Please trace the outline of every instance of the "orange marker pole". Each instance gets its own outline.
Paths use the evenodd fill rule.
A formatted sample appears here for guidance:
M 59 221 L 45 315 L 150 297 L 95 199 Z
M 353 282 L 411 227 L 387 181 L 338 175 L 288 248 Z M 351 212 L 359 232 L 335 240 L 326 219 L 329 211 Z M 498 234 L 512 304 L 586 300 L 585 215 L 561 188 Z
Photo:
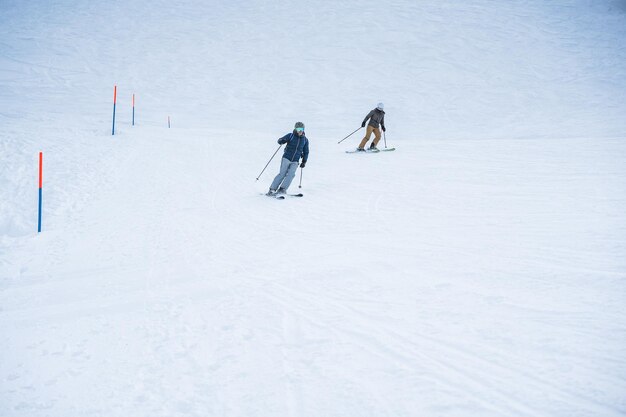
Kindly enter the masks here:
M 42 232 L 41 231 L 42 221 L 42 152 L 39 152 L 39 194 L 38 215 L 38 233 Z
M 112 131 L 112 135 L 116 134 L 115 133 L 115 123 L 116 105 L 116 96 L 117 88 L 115 84 L 114 89 L 114 94 L 113 113 L 113 118 Z

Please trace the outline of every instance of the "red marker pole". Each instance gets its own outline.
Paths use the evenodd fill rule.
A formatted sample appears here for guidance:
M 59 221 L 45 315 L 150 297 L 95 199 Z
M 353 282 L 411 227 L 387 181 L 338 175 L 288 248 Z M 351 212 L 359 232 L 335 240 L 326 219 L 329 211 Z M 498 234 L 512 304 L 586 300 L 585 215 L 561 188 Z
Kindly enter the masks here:
M 42 152 L 39 152 L 39 192 L 38 225 L 38 233 L 42 232 L 41 231 L 42 221 L 42 158 Z
M 115 122 L 116 104 L 116 96 L 117 88 L 115 84 L 114 89 L 114 94 L 113 113 L 113 118 L 112 131 L 112 135 L 116 134 L 115 133 Z
M 135 94 L 133 94 L 132 97 L 132 126 L 136 125 L 135 124 Z

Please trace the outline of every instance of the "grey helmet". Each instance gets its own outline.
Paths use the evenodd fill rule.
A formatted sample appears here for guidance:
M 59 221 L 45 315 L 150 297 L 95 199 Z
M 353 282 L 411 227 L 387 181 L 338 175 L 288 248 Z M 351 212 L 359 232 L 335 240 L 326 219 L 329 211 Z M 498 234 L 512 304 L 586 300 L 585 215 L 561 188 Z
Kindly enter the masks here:
M 305 127 L 304 123 L 300 122 L 296 122 L 294 128 L 294 129 L 299 128 L 300 128 L 304 129 Z
M 384 104 L 381 102 L 380 101 L 377 105 L 377 109 L 382 111 L 383 109 L 384 111 Z

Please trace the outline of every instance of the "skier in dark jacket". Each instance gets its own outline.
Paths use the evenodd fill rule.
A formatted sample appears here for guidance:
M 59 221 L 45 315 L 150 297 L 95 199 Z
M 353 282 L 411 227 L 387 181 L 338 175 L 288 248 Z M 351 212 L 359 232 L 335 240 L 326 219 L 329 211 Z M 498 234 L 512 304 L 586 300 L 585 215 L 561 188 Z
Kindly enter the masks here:
M 377 150 L 377 145 L 381 138 L 380 127 L 384 133 L 386 130 L 384 120 L 385 114 L 384 110 L 384 105 L 382 102 L 378 104 L 376 108 L 369 112 L 363 121 L 361 127 L 365 127 L 367 121 L 369 118 L 369 123 L 367 127 L 365 136 L 362 140 L 357 149 L 357 151 L 365 151 L 365 146 L 371 136 L 373 131 L 375 138 L 370 146 L 369 150 Z
M 287 144 L 284 151 L 279 173 L 275 178 L 271 185 L 267 195 L 281 194 L 285 194 L 293 179 L 298 166 L 304 168 L 308 159 L 309 149 L 309 142 L 305 135 L 304 129 L 305 125 L 301 122 L 297 122 L 292 132 L 278 139 L 278 144 Z M 298 162 L 302 157 L 302 163 Z

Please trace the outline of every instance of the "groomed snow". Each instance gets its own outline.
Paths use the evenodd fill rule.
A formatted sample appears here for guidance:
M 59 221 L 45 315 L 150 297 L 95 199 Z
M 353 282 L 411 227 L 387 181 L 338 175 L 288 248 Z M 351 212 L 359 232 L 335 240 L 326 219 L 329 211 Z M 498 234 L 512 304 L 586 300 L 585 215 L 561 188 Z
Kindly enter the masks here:
M 620 0 L 434 1 L 177 1 L 48 2 L 5 0 L 0 5 L 0 416 L 82 416 L 428 416 L 621 416 L 626 414 L 626 100 L 626 2 Z M 278 155 L 258 181 L 254 180 L 297 120 L 305 122 L 312 149 L 307 167 L 298 173 L 290 190 L 304 192 L 305 198 L 280 201 L 261 196 L 278 170 Z M 338 144 L 380 100 L 386 102 L 388 144 L 395 152 L 351 155 L 363 131 Z M 43 232 L 37 235 L 37 152 L 44 151 Z M 113 84 L 118 86 L 117 129 L 111 137 Z M 130 99 L 137 94 L 137 126 L 131 127 Z

